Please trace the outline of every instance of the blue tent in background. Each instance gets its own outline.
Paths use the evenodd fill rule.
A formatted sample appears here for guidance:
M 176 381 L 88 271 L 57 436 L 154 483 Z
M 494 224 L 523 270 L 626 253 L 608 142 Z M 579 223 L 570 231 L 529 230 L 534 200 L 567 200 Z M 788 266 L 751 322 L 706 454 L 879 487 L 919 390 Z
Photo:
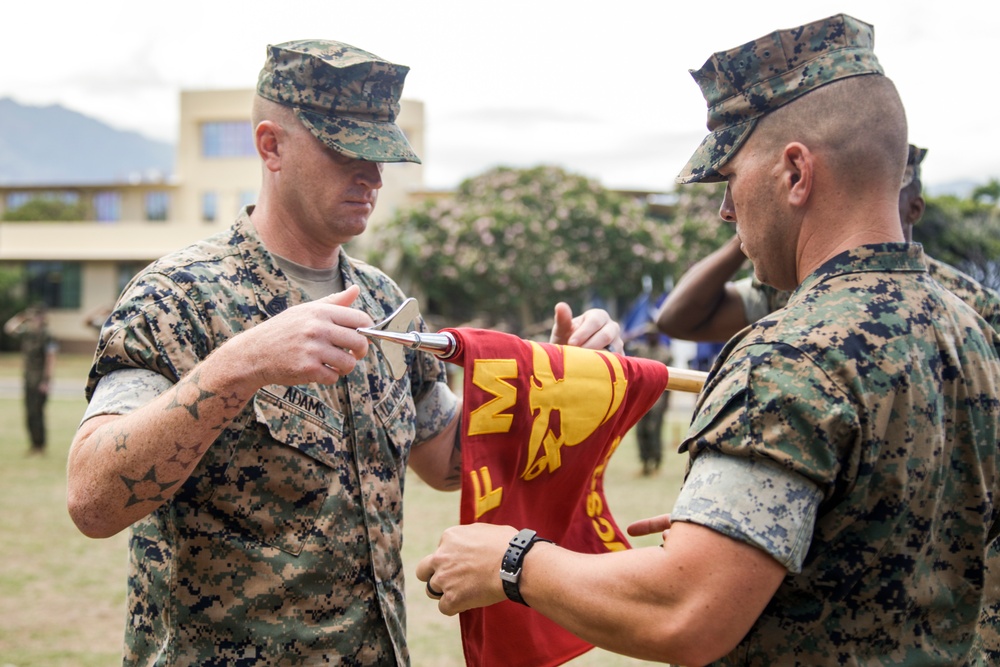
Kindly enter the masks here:
M 656 321 L 659 309 L 667 296 L 667 292 L 654 297 L 652 291 L 644 291 L 629 307 L 621 320 L 622 336 L 624 340 L 629 340 L 642 334 L 648 323 Z M 661 333 L 661 342 L 669 346 L 672 340 L 667 336 Z
M 691 360 L 690 364 L 693 369 L 704 371 L 708 371 L 725 345 L 725 343 L 719 342 L 698 342 L 696 348 L 696 354 Z

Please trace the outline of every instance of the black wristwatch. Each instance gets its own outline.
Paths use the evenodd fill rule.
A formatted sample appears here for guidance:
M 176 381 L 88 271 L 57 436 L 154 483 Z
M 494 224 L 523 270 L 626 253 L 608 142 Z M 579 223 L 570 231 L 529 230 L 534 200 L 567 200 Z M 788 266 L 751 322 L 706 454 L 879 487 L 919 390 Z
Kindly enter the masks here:
M 530 529 L 522 529 L 510 542 L 501 563 L 500 576 L 505 594 L 512 601 L 528 606 L 522 597 L 519 590 L 519 581 L 524 557 L 536 542 L 553 542 L 537 536 L 535 531 Z

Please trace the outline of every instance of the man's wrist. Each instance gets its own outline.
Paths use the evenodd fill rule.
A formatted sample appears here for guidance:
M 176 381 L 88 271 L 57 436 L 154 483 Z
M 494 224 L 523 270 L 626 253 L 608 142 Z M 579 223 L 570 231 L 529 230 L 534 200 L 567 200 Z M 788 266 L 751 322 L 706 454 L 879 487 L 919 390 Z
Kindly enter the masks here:
M 526 555 L 537 542 L 552 542 L 547 539 L 538 537 L 535 531 L 530 529 L 522 529 L 510 541 L 501 563 L 500 576 L 505 595 L 512 601 L 528 606 L 520 592 L 520 578 L 523 568 L 523 562 Z

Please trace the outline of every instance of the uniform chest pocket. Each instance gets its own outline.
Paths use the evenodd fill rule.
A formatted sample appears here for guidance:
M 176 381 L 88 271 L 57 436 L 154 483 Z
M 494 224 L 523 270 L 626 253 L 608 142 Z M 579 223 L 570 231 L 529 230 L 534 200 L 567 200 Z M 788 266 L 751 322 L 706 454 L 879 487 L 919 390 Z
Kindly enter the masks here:
M 375 407 L 378 425 L 385 434 L 395 456 L 401 463 L 400 468 L 405 467 L 408 457 L 409 449 L 416 434 L 416 412 L 414 402 L 410 390 L 410 383 L 404 379 L 390 385 Z
M 342 438 L 342 422 L 339 415 L 320 403 L 314 403 L 297 388 L 282 388 L 280 396 L 272 386 L 258 392 L 254 399 L 255 420 L 249 420 L 233 450 L 232 456 L 216 486 L 210 504 L 215 513 L 245 537 L 297 555 L 315 527 L 318 515 L 334 484 L 340 483 L 334 465 L 338 441 Z

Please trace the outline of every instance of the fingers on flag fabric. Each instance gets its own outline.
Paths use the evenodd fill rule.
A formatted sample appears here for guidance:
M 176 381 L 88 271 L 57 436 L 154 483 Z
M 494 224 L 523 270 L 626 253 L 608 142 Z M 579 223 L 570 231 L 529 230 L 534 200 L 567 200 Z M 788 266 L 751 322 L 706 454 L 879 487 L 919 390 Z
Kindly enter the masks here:
M 626 538 L 613 519 L 605 501 L 602 478 L 608 461 L 621 439 L 666 389 L 668 368 L 660 362 L 574 347 L 532 342 L 508 334 L 476 329 L 449 329 L 459 346 L 450 361 L 465 367 L 462 448 L 461 523 L 483 522 L 535 529 L 538 535 L 577 552 L 600 553 L 630 548 Z M 466 663 L 473 667 L 540 667 L 560 665 L 593 647 L 526 606 L 506 600 L 498 604 L 461 613 L 460 620 Z

